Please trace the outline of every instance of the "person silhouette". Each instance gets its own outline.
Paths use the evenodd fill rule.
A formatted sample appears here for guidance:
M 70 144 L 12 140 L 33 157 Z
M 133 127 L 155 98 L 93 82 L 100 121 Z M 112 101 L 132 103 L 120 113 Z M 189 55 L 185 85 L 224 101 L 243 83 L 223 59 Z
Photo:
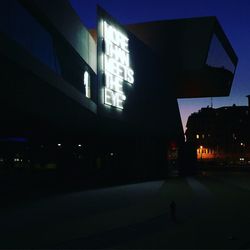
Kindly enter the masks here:
M 172 200 L 170 204 L 170 211 L 171 219 L 172 221 L 176 222 L 176 204 L 174 200 Z

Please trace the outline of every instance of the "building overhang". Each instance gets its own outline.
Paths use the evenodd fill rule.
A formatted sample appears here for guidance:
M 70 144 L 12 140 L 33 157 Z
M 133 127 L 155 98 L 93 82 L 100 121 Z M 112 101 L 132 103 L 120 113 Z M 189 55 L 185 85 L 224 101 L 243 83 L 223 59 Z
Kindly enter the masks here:
M 187 98 L 217 96 L 227 96 L 230 92 L 238 59 L 231 45 L 221 27 L 216 17 L 203 17 L 196 18 L 160 21 L 128 25 L 128 29 L 155 51 L 162 59 L 162 63 L 165 67 L 167 71 L 173 72 L 172 83 L 175 86 L 177 98 Z

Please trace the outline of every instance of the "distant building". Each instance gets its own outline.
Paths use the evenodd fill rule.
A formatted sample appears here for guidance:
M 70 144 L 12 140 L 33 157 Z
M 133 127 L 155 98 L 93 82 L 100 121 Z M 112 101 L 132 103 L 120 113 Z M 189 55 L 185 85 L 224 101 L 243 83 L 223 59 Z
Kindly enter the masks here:
M 232 106 L 228 106 L 217 108 L 216 109 L 211 107 L 203 108 L 196 113 L 191 114 L 187 121 L 186 140 L 195 144 L 197 151 L 197 157 L 198 161 L 211 161 L 222 164 L 245 164 L 250 163 L 250 130 L 249 132 L 250 124 L 250 106 L 236 106 L 235 104 Z

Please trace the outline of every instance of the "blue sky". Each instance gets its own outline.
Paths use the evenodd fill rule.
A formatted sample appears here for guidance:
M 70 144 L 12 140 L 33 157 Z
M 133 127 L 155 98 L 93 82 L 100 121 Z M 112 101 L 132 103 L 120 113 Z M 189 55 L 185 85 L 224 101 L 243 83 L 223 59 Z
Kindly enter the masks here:
M 231 43 L 239 59 L 235 77 L 229 97 L 213 98 L 213 107 L 228 106 L 233 104 L 240 105 L 247 105 L 247 100 L 246 95 L 250 94 L 250 1 L 246 0 L 169 0 L 81 0 L 69 0 L 80 17 L 84 25 L 88 28 L 94 28 L 96 25 L 96 4 L 100 5 L 104 8 L 121 23 L 124 24 L 149 21 L 155 20 L 207 16 L 216 16 L 218 19 Z M 193 112 L 198 111 L 201 107 L 205 107 L 211 104 L 211 98 L 197 98 L 195 99 L 182 99 L 178 101 L 184 127 L 188 116 Z

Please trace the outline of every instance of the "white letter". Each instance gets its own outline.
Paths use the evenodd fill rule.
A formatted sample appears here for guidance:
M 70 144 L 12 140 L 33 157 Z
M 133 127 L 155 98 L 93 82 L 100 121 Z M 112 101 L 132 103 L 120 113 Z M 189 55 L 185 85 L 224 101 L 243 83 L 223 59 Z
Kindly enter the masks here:
M 128 77 L 127 81 L 132 84 L 134 83 L 134 71 L 130 68 L 128 68 L 127 73 L 128 73 Z
M 113 105 L 113 96 L 112 98 L 113 95 L 112 90 L 105 88 L 104 96 L 105 100 L 104 103 L 111 106 Z

